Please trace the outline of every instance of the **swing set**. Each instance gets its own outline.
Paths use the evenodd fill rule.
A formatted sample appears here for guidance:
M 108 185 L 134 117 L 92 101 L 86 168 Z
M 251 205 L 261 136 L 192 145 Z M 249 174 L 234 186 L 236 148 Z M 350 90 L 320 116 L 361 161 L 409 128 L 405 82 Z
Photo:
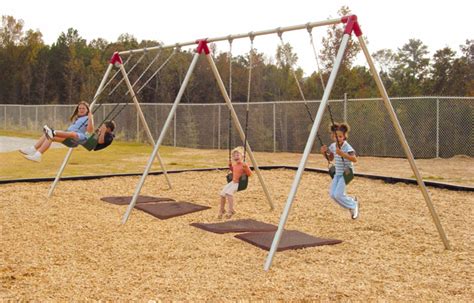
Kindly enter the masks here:
M 127 89 L 124 95 L 127 97 L 124 103 L 117 102 L 112 109 L 103 120 L 99 126 L 92 134 L 88 134 L 86 142 L 82 145 L 86 150 L 90 151 L 94 150 L 98 143 L 98 136 L 97 131 L 102 124 L 109 119 L 112 120 L 119 116 L 121 112 L 125 109 L 132 99 L 141 122 L 147 135 L 148 140 L 153 146 L 155 142 L 140 106 L 137 96 L 147 85 L 170 61 L 176 53 L 176 50 L 172 51 L 171 53 L 148 78 L 136 92 L 134 88 L 139 82 L 154 65 L 162 53 L 162 49 L 158 52 L 133 84 L 131 84 L 128 76 L 143 60 L 149 52 L 145 48 L 141 55 L 127 72 L 125 68 L 133 56 L 133 51 L 123 64 L 121 57 L 116 52 L 111 58 L 108 66 L 91 104 L 90 109 L 94 113 L 104 104 L 98 100 L 104 96 L 104 91 L 120 73 L 122 77 L 109 92 L 106 97 L 109 98 L 114 94 L 122 83 L 126 83 Z M 74 148 L 78 145 L 73 139 L 67 138 L 62 143 L 70 148 L 65 157 L 61 166 L 52 184 L 48 193 L 48 197 L 51 197 L 60 179 Z M 166 169 L 158 152 L 155 157 L 158 161 L 161 167 L 169 188 L 172 188 Z M 107 82 L 113 67 L 117 67 L 118 69 Z M 98 105 L 94 108 L 97 103 Z
M 437 229 L 441 239 L 446 249 L 450 249 L 449 243 L 417 166 L 412 153 L 382 81 L 375 67 L 372 57 L 369 52 L 356 16 L 350 15 L 339 18 L 273 29 L 221 37 L 195 40 L 187 42 L 121 52 L 117 52 L 113 55 L 105 75 L 100 85 L 96 95 L 100 93 L 112 66 L 116 65 L 121 71 L 130 93 L 138 111 L 142 114 L 139 108 L 137 99 L 122 63 L 121 55 L 125 55 L 169 48 L 176 50 L 181 47 L 197 45 L 190 65 L 156 143 L 143 173 L 137 185 L 131 201 L 122 219 L 122 224 L 126 223 L 137 201 L 138 197 L 151 168 L 154 158 L 158 156 L 158 152 L 184 93 L 198 60 L 201 55 L 205 56 L 211 68 L 212 73 L 229 110 L 230 116 L 248 153 L 271 209 L 275 208 L 247 139 L 248 114 L 249 110 L 251 74 L 251 62 L 249 66 L 249 80 L 247 100 L 246 127 L 245 133 L 233 106 L 231 96 L 231 79 L 229 85 L 229 93 L 227 91 L 208 47 L 208 43 L 228 40 L 231 46 L 234 39 L 250 38 L 252 55 L 254 37 L 277 34 L 283 44 L 282 33 L 306 29 L 310 35 L 310 40 L 317 61 L 317 56 L 311 30 L 318 27 L 342 24 L 344 28 L 344 32 L 327 84 L 323 87 L 324 91 L 319 108 L 314 118 L 306 103 L 300 84 L 296 81 L 312 122 L 312 126 L 294 179 L 283 210 L 278 227 L 273 239 L 270 250 L 264 265 L 264 270 L 269 270 L 281 238 L 304 171 L 316 137 L 323 143 L 318 133 L 325 109 L 330 109 L 328 100 L 332 89 L 347 46 L 352 34 L 356 36 L 369 66 L 370 72 L 373 77 L 398 137 L 418 183 L 420 189 Z M 353 176 L 353 172 L 348 172 L 349 178 L 345 179 L 347 184 Z M 330 110 L 331 124 L 336 125 Z M 328 160 L 330 174 L 333 169 Z

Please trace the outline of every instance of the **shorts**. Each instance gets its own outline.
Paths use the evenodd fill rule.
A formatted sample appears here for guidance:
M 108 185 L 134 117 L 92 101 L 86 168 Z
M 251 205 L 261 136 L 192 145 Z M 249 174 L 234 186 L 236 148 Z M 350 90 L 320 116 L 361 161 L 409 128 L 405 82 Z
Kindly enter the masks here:
M 234 193 L 237 192 L 239 184 L 232 181 L 227 184 L 226 184 L 220 193 L 221 198 L 222 197 L 224 197 L 227 195 L 233 196 Z
M 76 132 L 76 133 L 78 137 L 78 138 L 74 140 L 78 142 L 78 144 L 82 144 L 81 145 L 87 142 L 88 138 L 87 137 L 84 133 Z
M 73 148 L 79 146 L 77 145 L 82 145 L 86 143 L 88 139 L 88 138 L 85 134 L 76 132 L 78 139 L 70 138 L 65 139 L 65 140 L 61 142 L 68 147 L 69 147 Z

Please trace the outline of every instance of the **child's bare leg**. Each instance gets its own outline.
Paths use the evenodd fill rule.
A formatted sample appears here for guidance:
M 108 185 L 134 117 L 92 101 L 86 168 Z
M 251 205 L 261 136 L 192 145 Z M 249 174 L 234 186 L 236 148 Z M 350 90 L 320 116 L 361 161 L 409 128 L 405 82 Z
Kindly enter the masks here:
M 232 195 L 226 195 L 229 203 L 228 211 L 226 216 L 227 218 L 231 218 L 234 213 L 235 213 L 234 206 L 234 200 Z
M 37 149 L 35 144 L 35 146 L 36 150 L 42 154 L 48 150 L 52 143 L 52 141 L 46 139 L 46 140 L 43 141 L 41 145 L 40 145 Z
M 79 138 L 76 132 L 72 132 L 57 130 L 55 130 L 54 135 L 55 133 L 55 137 L 64 138 L 70 138 L 77 139 Z
M 222 196 L 221 195 L 220 203 L 220 207 L 218 215 L 218 217 L 220 220 L 225 212 L 225 206 L 226 198 Z
M 48 141 L 45 135 L 42 135 L 36 143 L 35 142 L 34 148 L 37 150 L 42 146 L 45 141 Z

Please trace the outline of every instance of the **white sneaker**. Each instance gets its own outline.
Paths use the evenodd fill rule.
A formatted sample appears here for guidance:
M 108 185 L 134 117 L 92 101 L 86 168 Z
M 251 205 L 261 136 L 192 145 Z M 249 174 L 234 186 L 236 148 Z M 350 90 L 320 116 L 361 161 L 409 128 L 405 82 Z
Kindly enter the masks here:
M 33 146 L 28 146 L 30 147 L 26 147 L 19 149 L 19 152 L 25 155 L 33 155 L 36 151 L 35 147 Z
M 54 130 L 49 127 L 48 125 L 44 125 L 43 127 L 43 131 L 47 138 L 51 140 L 52 140 L 55 135 L 55 134 Z
M 40 152 L 36 151 L 38 152 L 33 153 L 35 154 L 29 155 L 24 155 L 25 158 L 32 161 L 37 162 L 41 162 L 41 156 L 42 156 Z
M 358 218 L 359 216 L 359 203 L 357 199 L 358 198 L 354 198 L 355 202 L 355 206 L 356 205 L 354 209 L 351 209 L 351 218 L 354 220 Z

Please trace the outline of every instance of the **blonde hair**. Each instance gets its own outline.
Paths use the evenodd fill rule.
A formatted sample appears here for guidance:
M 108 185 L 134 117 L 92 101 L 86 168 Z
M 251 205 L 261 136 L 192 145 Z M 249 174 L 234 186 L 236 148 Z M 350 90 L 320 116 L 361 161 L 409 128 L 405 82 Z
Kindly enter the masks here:
M 76 107 L 73 113 L 70 117 L 70 121 L 74 122 L 77 119 L 79 107 L 80 105 L 84 105 L 86 106 L 88 111 L 87 113 L 89 113 L 90 109 L 88 102 L 84 101 L 80 101 Z
M 244 147 L 240 146 L 236 147 L 231 151 L 231 154 L 234 154 L 234 152 L 237 152 L 241 154 L 242 156 L 244 153 Z

